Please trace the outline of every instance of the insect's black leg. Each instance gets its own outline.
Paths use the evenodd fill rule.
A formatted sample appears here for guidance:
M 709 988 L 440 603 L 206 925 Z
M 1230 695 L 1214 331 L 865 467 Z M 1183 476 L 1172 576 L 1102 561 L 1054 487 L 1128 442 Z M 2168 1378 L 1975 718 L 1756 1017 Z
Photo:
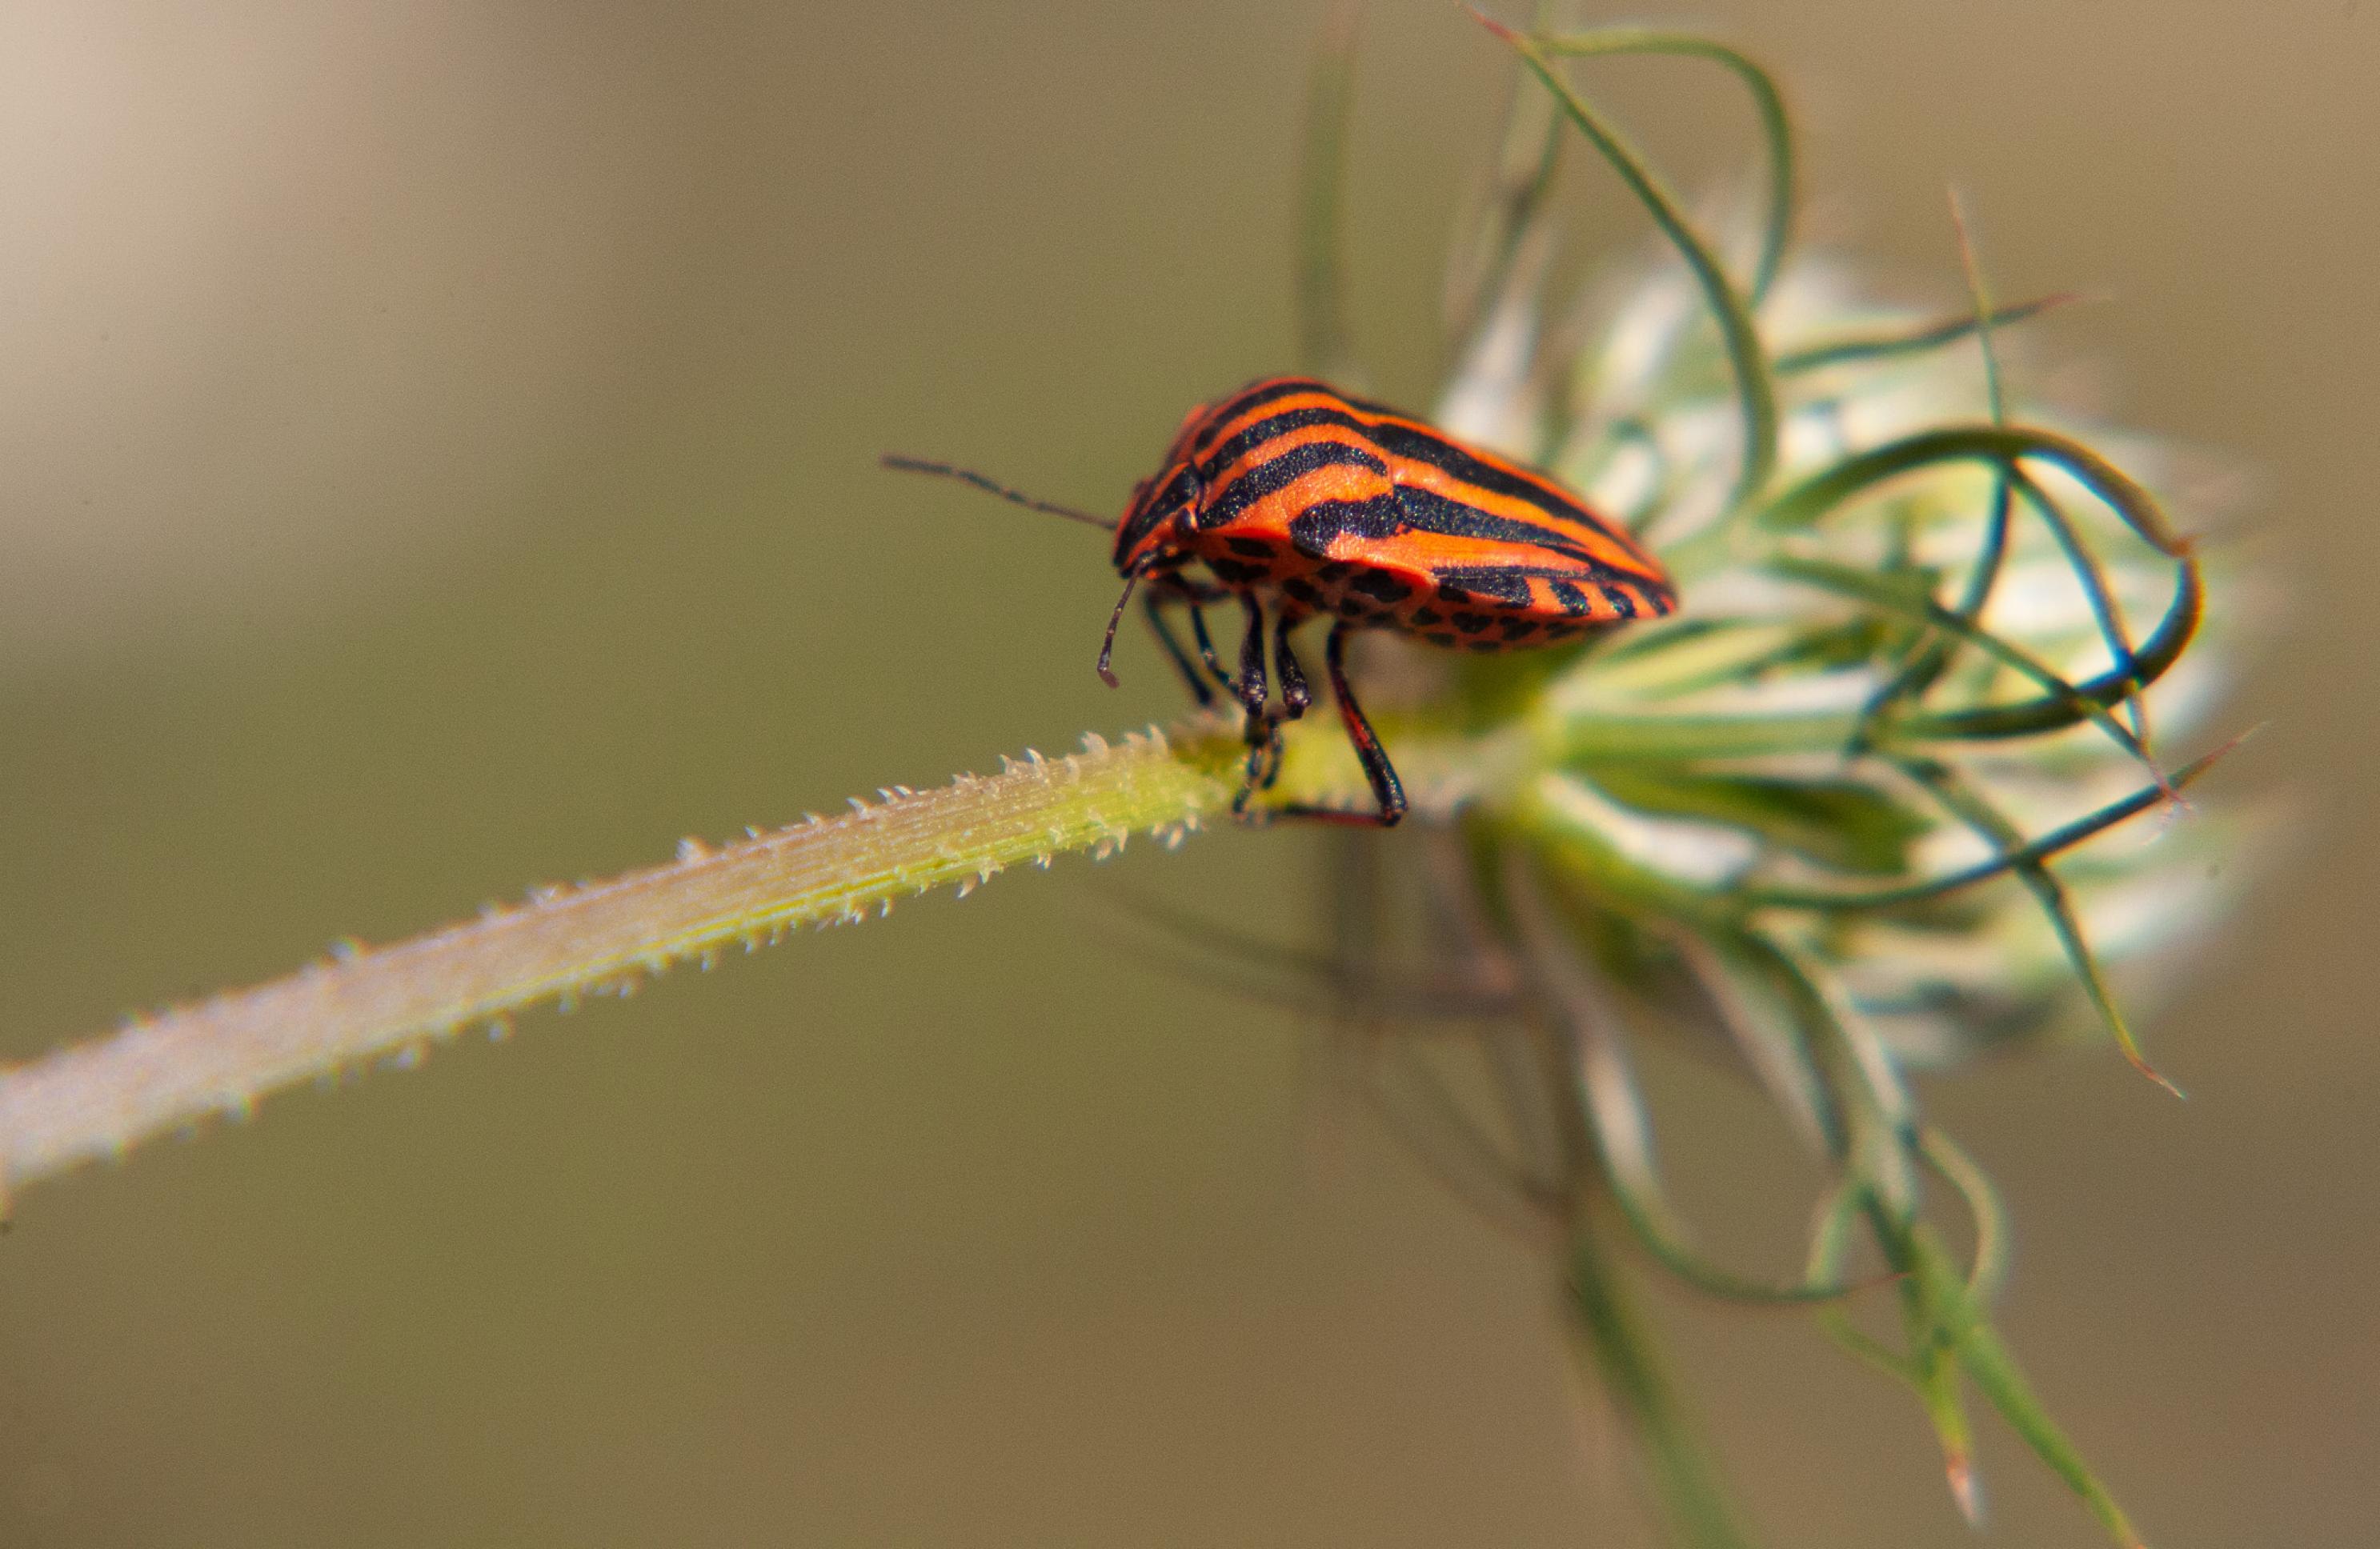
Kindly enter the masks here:
M 1265 653 L 1266 633 L 1263 608 L 1252 592 L 1239 593 L 1247 621 L 1239 657 L 1239 672 L 1232 687 L 1245 711 L 1244 736 L 1248 749 L 1244 783 L 1232 806 L 1235 816 L 1245 817 L 1251 799 L 1266 779 L 1269 754 L 1276 734 L 1266 710 L 1268 693 Z
M 1201 660 L 1215 681 L 1228 691 L 1235 691 L 1233 676 L 1223 668 L 1206 624 L 1202 604 L 1195 599 L 1188 606 L 1194 638 Z
M 1312 703 L 1312 693 L 1303 669 L 1290 646 L 1290 633 L 1305 620 L 1305 614 L 1285 604 L 1274 622 L 1273 643 L 1275 674 L 1281 685 L 1281 708 L 1267 711 L 1266 723 L 1265 761 L 1261 777 L 1254 781 L 1257 788 L 1269 791 L 1277 781 L 1283 764 L 1283 746 L 1280 728 L 1284 722 L 1300 719 Z
M 1328 673 L 1345 729 L 1372 790 L 1378 810 L 1369 814 L 1304 805 L 1284 806 L 1273 809 L 1273 814 L 1349 826 L 1388 828 L 1398 823 L 1408 808 L 1399 778 L 1354 696 L 1344 670 L 1343 654 L 1348 624 L 1334 623 L 1325 650 Z
M 1284 606 L 1275 623 L 1273 647 L 1275 666 L 1280 682 L 1282 705 L 1281 719 L 1292 720 L 1301 718 L 1312 702 L 1311 691 L 1301 665 L 1292 652 L 1290 635 L 1292 630 L 1304 622 L 1304 616 Z
M 1143 611 L 1151 630 L 1169 658 L 1180 672 L 1200 708 L 1212 707 L 1214 696 L 1198 667 L 1184 651 L 1163 618 L 1161 595 L 1153 591 L 1144 596 Z M 1212 651 L 1209 646 L 1206 652 L 1211 660 Z M 1194 619 L 1196 611 L 1195 603 L 1192 608 Z
M 1239 656 L 1239 672 L 1232 687 L 1246 713 L 1246 736 L 1252 745 L 1260 739 L 1268 690 L 1265 647 L 1265 621 L 1261 605 L 1252 593 L 1240 593 L 1247 622 Z
M 1195 602 L 1204 605 L 1220 603 L 1232 597 L 1235 593 L 1222 587 L 1209 583 L 1203 583 L 1178 569 L 1171 574 L 1171 577 L 1183 596 Z

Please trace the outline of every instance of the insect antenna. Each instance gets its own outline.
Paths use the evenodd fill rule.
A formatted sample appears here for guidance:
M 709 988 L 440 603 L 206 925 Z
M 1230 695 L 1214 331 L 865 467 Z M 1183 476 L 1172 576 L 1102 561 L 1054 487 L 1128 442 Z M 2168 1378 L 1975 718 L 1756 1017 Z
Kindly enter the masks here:
M 1118 522 L 1055 503 L 1043 502 L 1004 486 L 978 472 L 941 463 L 887 453 L 880 457 L 881 466 L 891 469 L 914 472 L 953 478 L 1030 510 L 1068 518 L 1110 531 L 1115 530 Z

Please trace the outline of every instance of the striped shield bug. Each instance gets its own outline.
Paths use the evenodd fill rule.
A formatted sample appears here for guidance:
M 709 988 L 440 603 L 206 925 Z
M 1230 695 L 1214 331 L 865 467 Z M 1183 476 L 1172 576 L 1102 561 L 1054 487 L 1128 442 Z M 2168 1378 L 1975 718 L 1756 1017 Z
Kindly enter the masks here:
M 1246 779 L 1233 809 L 1242 816 L 1280 769 L 1280 725 L 1302 717 L 1313 696 L 1290 635 L 1312 617 L 1330 618 L 1324 663 L 1343 724 L 1376 799 L 1372 813 L 1291 805 L 1269 813 L 1356 826 L 1391 827 L 1407 810 L 1401 781 L 1353 693 L 1344 666 L 1345 641 L 1355 629 L 1388 629 L 1447 648 L 1485 654 L 1528 648 L 1674 611 L 1675 592 L 1663 567 L 1633 539 L 1544 474 L 1453 438 L 1415 418 L 1305 378 L 1263 379 L 1186 416 L 1155 476 L 1138 485 L 1116 521 L 1033 500 L 967 469 L 890 455 L 886 466 L 958 478 L 1017 503 L 1114 531 L 1113 563 L 1126 583 L 1107 626 L 1096 670 L 1111 687 L 1115 631 L 1137 587 L 1153 634 L 1203 708 L 1216 702 L 1209 678 L 1242 707 L 1249 755 Z M 1236 672 L 1222 666 L 1202 610 L 1234 599 L 1245 617 Z M 1186 611 L 1196 653 L 1185 649 L 1166 620 L 1171 608 Z

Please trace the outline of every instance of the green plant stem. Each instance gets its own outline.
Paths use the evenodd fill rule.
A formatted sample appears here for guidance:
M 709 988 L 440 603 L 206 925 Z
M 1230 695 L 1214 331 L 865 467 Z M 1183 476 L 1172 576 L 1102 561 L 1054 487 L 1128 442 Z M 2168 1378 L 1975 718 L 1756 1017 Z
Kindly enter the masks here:
M 1652 1334 L 1619 1277 L 1619 1270 L 1597 1238 L 1594 1222 L 1582 1219 L 1570 1244 L 1568 1293 L 1574 1332 L 1606 1395 L 1642 1449 L 1651 1485 L 1679 1543 L 1695 1549 L 1744 1549 L 1751 1542 L 1736 1521 L 1701 1434 L 1685 1411 L 1659 1359 Z
M 1090 735 L 1082 753 L 1053 760 L 1034 753 L 989 778 L 966 776 L 929 793 L 892 792 L 881 803 L 714 849 L 688 840 L 676 861 L 592 884 L 536 893 L 528 903 L 383 948 L 350 947 L 277 981 L 157 1014 L 0 1073 L 0 1186 L 12 1191 L 220 1113 L 243 1118 L 261 1096 L 382 1057 L 410 1058 L 428 1042 L 481 1023 L 500 1034 L 511 1014 L 550 1000 L 567 1009 L 581 993 L 629 993 L 640 978 L 741 943 L 747 950 L 794 926 L 851 921 L 943 884 L 966 890 L 1009 865 L 1085 849 L 1103 855 L 1137 831 L 1177 837 L 1228 805 L 1236 785 L 1237 739 L 1197 726 L 1171 738 L 1153 730 L 1113 744 Z

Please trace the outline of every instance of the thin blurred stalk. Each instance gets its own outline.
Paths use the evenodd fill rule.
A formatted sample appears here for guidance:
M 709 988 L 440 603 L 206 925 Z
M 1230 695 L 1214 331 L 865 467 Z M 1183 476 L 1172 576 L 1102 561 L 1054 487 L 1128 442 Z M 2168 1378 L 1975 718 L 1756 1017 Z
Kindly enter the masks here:
M 1748 1549 L 1749 1542 L 1725 1495 L 1707 1448 L 1657 1353 L 1657 1342 L 1590 1220 L 1581 1218 L 1569 1244 L 1567 1292 L 1577 1348 L 1643 1453 L 1652 1487 L 1678 1543 L 1698 1549 Z
M 1355 0 L 1338 0 L 1331 9 L 1309 73 L 1305 132 L 1300 175 L 1295 304 L 1299 358 L 1305 369 L 1344 381 L 1360 380 L 1347 321 L 1343 227 L 1346 151 L 1353 98 L 1354 52 L 1361 8 Z

